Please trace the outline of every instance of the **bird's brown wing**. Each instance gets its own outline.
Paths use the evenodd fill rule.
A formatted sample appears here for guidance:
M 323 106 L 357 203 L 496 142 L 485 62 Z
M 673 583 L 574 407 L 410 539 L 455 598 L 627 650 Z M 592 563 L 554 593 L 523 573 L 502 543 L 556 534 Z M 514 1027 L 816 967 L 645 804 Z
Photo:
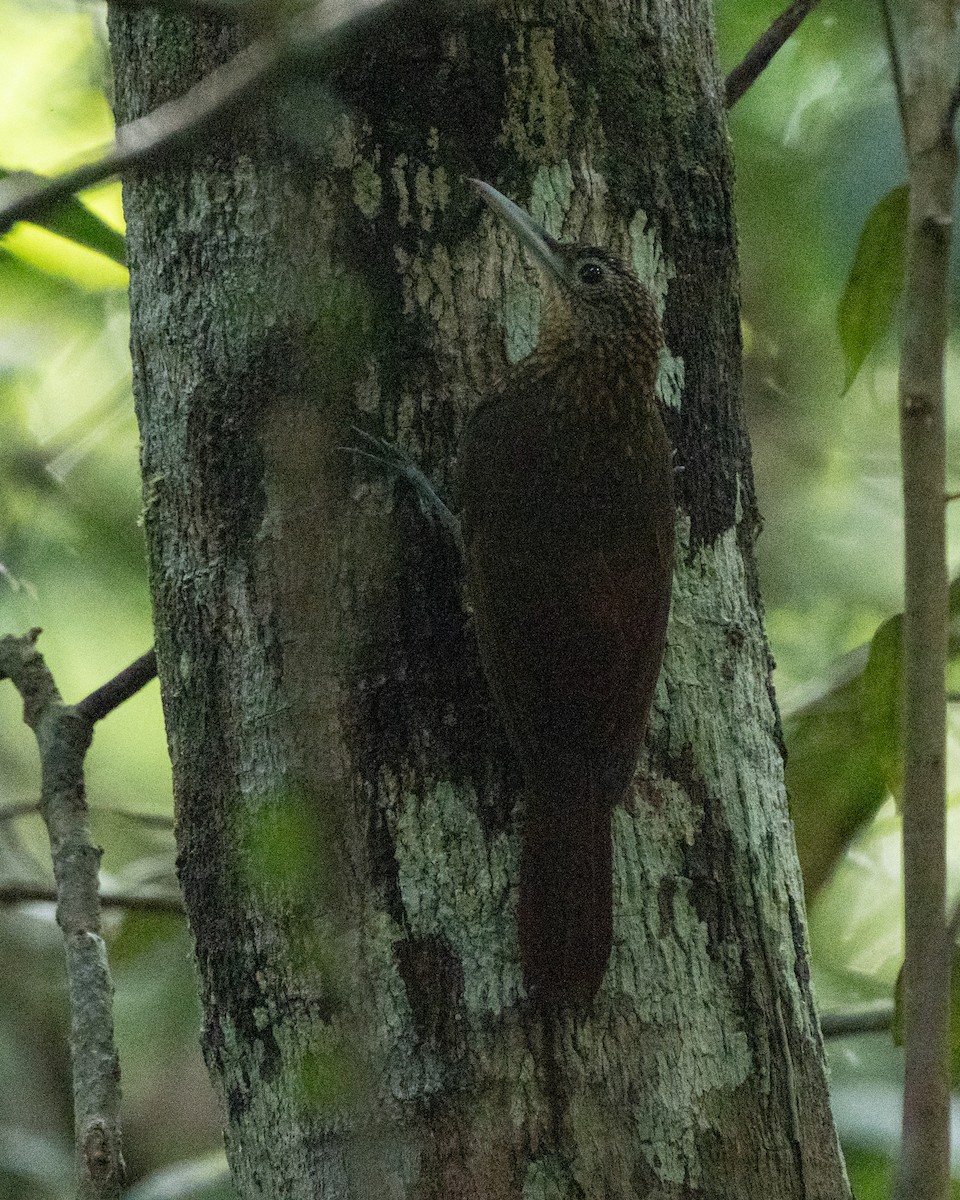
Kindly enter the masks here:
M 584 548 L 573 554 L 554 547 L 504 546 L 495 527 L 478 528 L 470 545 L 468 583 L 485 668 L 515 748 L 525 765 L 536 766 L 537 756 L 551 746 L 576 747 L 585 757 L 626 750 L 636 758 L 661 662 L 669 601 L 669 560 L 661 559 L 652 567 L 642 544 L 617 553 L 599 548 Z
M 577 446 L 552 447 L 545 437 L 542 411 L 519 387 L 517 396 L 495 396 L 473 418 L 461 446 L 459 488 L 467 563 L 467 582 L 485 668 L 510 736 L 525 768 L 549 745 L 576 745 L 586 756 L 627 749 L 636 758 L 662 657 L 672 577 L 673 527 L 672 469 L 666 435 L 657 419 L 641 467 L 618 473 L 601 453 L 585 475 Z
M 528 995 L 542 1003 L 587 1003 L 599 987 L 612 944 L 612 808 L 623 796 L 635 766 L 662 656 L 672 577 L 673 508 L 669 451 L 661 425 L 642 477 L 621 471 L 622 486 L 610 493 L 610 476 L 600 459 L 585 491 L 579 461 L 563 462 L 563 448 L 545 443 L 542 416 L 519 396 L 487 404 L 469 430 L 461 451 L 460 489 L 468 584 L 484 667 L 502 719 L 521 764 L 526 785 L 518 921 L 521 956 Z

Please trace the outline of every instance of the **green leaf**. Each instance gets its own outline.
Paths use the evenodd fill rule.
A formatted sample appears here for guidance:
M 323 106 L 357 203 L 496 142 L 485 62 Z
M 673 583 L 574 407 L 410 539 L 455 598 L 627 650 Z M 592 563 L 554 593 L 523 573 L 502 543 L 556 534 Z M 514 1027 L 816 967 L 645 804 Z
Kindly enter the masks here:
M 869 353 L 890 327 L 895 306 L 902 287 L 909 192 L 907 184 L 892 190 L 875 205 L 868 216 L 859 239 L 854 260 L 838 309 L 838 331 L 845 362 L 844 393 L 850 387 Z
M 824 682 L 815 698 L 784 716 L 784 732 L 787 749 L 786 780 L 800 861 L 808 902 L 828 878 L 856 832 L 871 819 L 889 795 L 900 798 L 902 777 L 901 700 L 902 656 L 901 639 L 902 615 L 896 614 L 881 625 L 869 642 L 844 657 Z M 960 576 L 950 584 L 950 659 L 960 656 Z
M 124 236 L 94 213 L 75 197 L 70 197 L 33 222 L 88 249 L 101 253 L 121 265 L 126 265 Z M 42 183 L 42 177 L 25 172 L 14 172 L 0 167 L 0 180 L 10 180 L 10 186 Z
M 865 682 L 871 649 L 864 646 L 846 656 L 816 699 L 784 717 L 784 731 L 787 748 L 786 780 L 798 851 L 808 904 L 830 875 L 857 830 L 871 819 L 887 797 L 887 748 L 882 737 L 879 712 L 888 705 L 880 705 L 877 691 Z M 899 746 L 899 730 L 895 727 L 887 731 Z

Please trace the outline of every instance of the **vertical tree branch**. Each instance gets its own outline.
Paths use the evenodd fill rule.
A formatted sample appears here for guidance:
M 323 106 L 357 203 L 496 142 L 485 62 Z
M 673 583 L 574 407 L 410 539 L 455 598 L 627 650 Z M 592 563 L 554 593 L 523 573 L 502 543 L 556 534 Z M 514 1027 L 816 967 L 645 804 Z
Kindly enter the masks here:
M 956 151 L 948 118 L 955 75 L 953 5 L 947 0 L 912 0 L 905 95 L 905 139 L 909 158 L 910 189 L 899 388 L 905 522 L 904 692 L 904 845 L 906 954 L 904 973 L 905 1080 L 902 1154 L 897 1186 L 899 1200 L 944 1200 L 949 1182 L 949 1105 L 948 1076 L 949 956 L 942 953 L 945 934 L 945 682 L 948 615 L 944 508 L 945 478 L 944 359 L 948 316 L 947 287 Z
M 36 736 L 42 764 L 41 813 L 49 833 L 57 896 L 57 920 L 63 934 L 70 1003 L 78 1200 L 119 1200 L 123 1179 L 120 1122 L 120 1073 L 113 1028 L 112 1004 L 113 990 L 101 930 L 98 873 L 101 850 L 93 844 L 89 831 L 83 779 L 83 759 L 92 739 L 93 719 L 64 704 L 47 667 L 35 647 L 39 629 L 21 638 L 0 638 L 0 678 L 10 678 L 24 700 L 24 718 Z

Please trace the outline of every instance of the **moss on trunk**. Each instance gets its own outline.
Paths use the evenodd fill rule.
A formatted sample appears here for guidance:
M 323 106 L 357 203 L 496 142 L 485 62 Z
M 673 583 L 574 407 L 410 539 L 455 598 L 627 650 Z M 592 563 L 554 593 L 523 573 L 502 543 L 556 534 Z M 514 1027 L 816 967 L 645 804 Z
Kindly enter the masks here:
M 451 14 L 411 5 L 340 49 L 331 67 L 336 101 L 299 75 L 217 145 L 126 183 L 135 383 L 143 442 L 145 512 L 160 671 L 176 788 L 181 874 L 202 976 L 207 1062 L 224 1100 L 230 1161 L 241 1197 L 747 1197 L 840 1199 L 849 1195 L 832 1127 L 805 957 L 802 896 L 788 817 L 752 550 L 757 523 L 738 393 L 740 355 L 730 163 L 706 0 L 671 5 L 555 0 L 530 12 L 505 2 Z M 615 948 L 593 1016 L 544 1030 L 521 994 L 515 923 L 518 780 L 480 675 L 454 550 L 404 493 L 340 450 L 356 421 L 400 439 L 444 487 L 464 418 L 499 365 L 535 341 L 540 292 L 513 239 L 483 216 L 462 175 L 487 177 L 562 237 L 594 239 L 628 254 L 662 299 L 668 346 L 660 380 L 678 465 L 677 576 L 664 670 L 633 802 L 615 814 Z M 183 88 L 227 52 L 215 24 L 120 10 L 110 18 L 120 120 Z

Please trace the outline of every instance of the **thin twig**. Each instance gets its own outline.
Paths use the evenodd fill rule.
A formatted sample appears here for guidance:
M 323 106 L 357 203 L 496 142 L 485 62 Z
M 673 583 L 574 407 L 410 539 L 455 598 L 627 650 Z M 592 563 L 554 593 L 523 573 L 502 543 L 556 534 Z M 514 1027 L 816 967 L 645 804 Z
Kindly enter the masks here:
M 181 97 L 172 100 L 118 130 L 114 145 L 102 158 L 48 179 L 38 186 L 32 183 L 24 190 L 17 176 L 10 176 L 0 184 L 0 198 L 18 190 L 22 192 L 0 203 L 0 232 L 5 232 L 17 221 L 38 219 L 66 197 L 110 178 L 133 166 L 149 163 L 164 153 L 195 140 L 219 118 L 225 118 L 242 99 L 262 83 L 276 66 L 280 56 L 276 38 L 264 37 L 254 42 L 221 67 L 213 71 Z
M 77 1197 L 81 1200 L 119 1200 L 124 1174 L 120 1125 L 119 1062 L 113 1032 L 112 985 L 101 928 L 98 874 L 101 851 L 92 842 L 88 827 L 83 775 L 84 757 L 92 739 L 93 723 L 75 708 L 64 704 L 50 672 L 35 646 L 39 631 L 35 629 L 22 638 L 7 636 L 0 639 L 0 679 L 9 678 L 23 698 L 24 719 L 36 736 L 42 768 L 40 810 L 48 831 L 56 885 L 57 921 L 63 934 L 71 1018 L 71 1052 L 74 1087 Z
M 891 75 L 895 93 L 901 127 L 905 146 L 907 141 L 907 114 L 903 68 L 898 43 L 890 9 L 889 0 L 878 0 Z
M 96 804 L 91 807 L 91 815 L 107 814 L 135 824 L 139 824 L 147 827 L 173 831 L 176 826 L 173 817 L 164 814 L 145 812 L 112 805 Z
M 951 225 L 957 158 L 952 132 L 945 132 L 956 76 L 952 6 L 940 0 L 912 0 L 906 27 L 910 37 L 903 134 L 907 150 L 910 184 L 899 381 L 900 432 L 903 473 L 905 558 L 905 599 L 903 623 L 903 843 L 905 914 L 905 957 L 903 975 L 904 1057 L 905 1062 L 902 1145 L 894 1194 L 899 1200 L 946 1200 L 949 1183 L 949 1044 L 950 954 L 946 946 L 945 689 L 949 618 L 945 528 L 945 353 L 948 328 Z
M 819 0 L 796 0 L 776 18 L 767 30 L 760 36 L 741 61 L 727 76 L 725 86 L 726 108 L 732 108 L 766 68 L 772 59 L 811 11 L 815 8 Z
M 113 146 L 98 160 L 50 178 L 37 187 L 32 176 L 27 183 L 13 174 L 0 184 L 0 234 L 19 220 L 38 220 L 64 198 L 134 167 L 147 165 L 174 151 L 196 144 L 206 135 L 235 116 L 242 103 L 268 83 L 288 57 L 321 51 L 333 35 L 374 15 L 393 0 L 321 0 L 308 15 L 289 27 L 263 34 L 219 68 L 212 71 L 186 93 L 119 129 Z
M 151 649 L 121 671 L 112 679 L 94 691 L 76 705 L 77 711 L 93 724 L 113 711 L 122 703 L 134 695 L 156 677 L 157 672 L 155 651 Z
M 886 1031 L 891 1028 L 894 1015 L 894 1006 L 892 1002 L 886 1002 L 861 1009 L 847 1011 L 825 1012 L 820 1014 L 821 1032 L 825 1038 L 830 1038 Z
M 0 823 L 19 819 L 25 816 L 40 814 L 40 807 L 39 803 L 21 803 L 19 804 L 14 804 L 0 808 Z
M 112 908 L 174 916 L 184 916 L 184 907 L 180 896 L 168 893 L 107 893 L 100 893 L 100 904 L 102 908 Z M 30 903 L 57 903 L 57 894 L 55 888 L 41 884 L 25 882 L 0 883 L 0 906 L 11 906 Z
M 111 805 L 96 804 L 89 810 L 93 816 L 105 814 L 148 827 L 172 831 L 175 826 L 173 818 L 164 814 L 144 812 Z M 40 815 L 40 804 L 27 802 L 0 807 L 0 824 L 27 816 Z

